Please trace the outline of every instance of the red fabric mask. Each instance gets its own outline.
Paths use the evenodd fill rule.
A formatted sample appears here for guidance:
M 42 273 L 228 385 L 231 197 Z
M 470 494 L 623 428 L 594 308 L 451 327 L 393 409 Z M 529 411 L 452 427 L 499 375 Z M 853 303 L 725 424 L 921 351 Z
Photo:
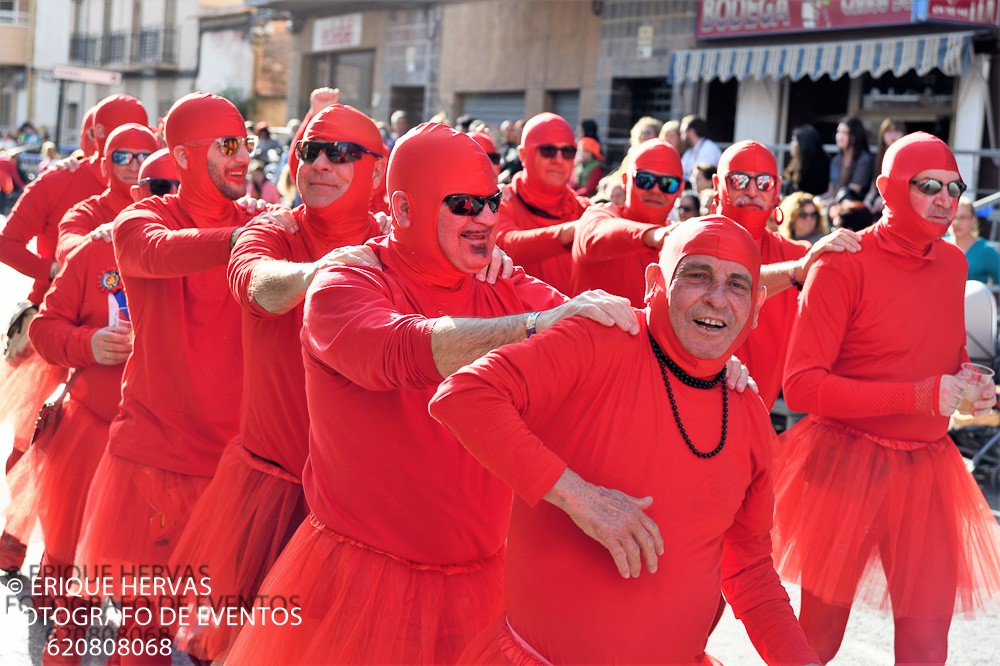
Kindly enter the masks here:
M 223 195 L 212 182 L 208 173 L 207 156 L 213 139 L 229 136 L 245 137 L 246 131 L 244 119 L 235 106 L 224 98 L 208 93 L 193 93 L 183 97 L 174 103 L 164 120 L 164 132 L 167 144 L 172 154 L 177 147 L 183 145 L 187 156 L 188 167 L 184 169 L 177 167 L 181 184 L 179 195 L 183 208 L 202 226 L 237 226 L 231 219 L 235 210 L 232 200 Z
M 146 110 L 141 101 L 128 95 L 120 94 L 107 97 L 94 107 L 94 116 L 95 138 L 99 154 L 103 155 L 105 143 L 115 129 L 127 123 L 135 123 L 144 126 L 148 124 L 148 118 Z M 99 137 L 98 126 L 103 127 L 104 137 Z
M 760 253 L 756 243 L 748 233 L 727 217 L 720 215 L 710 215 L 689 220 L 678 226 L 666 239 L 660 254 L 659 265 L 661 273 L 646 297 L 649 328 L 660 347 L 689 375 L 703 378 L 715 375 L 723 368 L 728 360 L 750 334 L 760 278 Z M 748 269 L 752 278 L 752 306 L 747 321 L 726 352 L 714 359 L 700 359 L 687 352 L 677 337 L 670 320 L 668 295 L 669 285 L 682 259 L 690 255 L 705 255 L 739 263 Z
M 126 123 L 113 131 L 107 138 L 103 155 L 102 167 L 108 178 L 109 188 L 114 195 L 128 202 L 132 200 L 130 190 L 131 185 L 127 184 L 115 177 L 114 165 L 110 157 L 114 151 L 123 148 L 143 152 L 154 153 L 159 147 L 159 141 L 155 134 L 146 126 L 133 123 Z
M 496 146 L 492 136 L 488 131 L 478 130 L 480 131 L 470 132 L 469 136 L 475 140 L 483 149 L 488 154 L 497 152 Z
M 441 249 L 438 237 L 438 220 L 440 207 L 445 196 L 458 193 L 486 196 L 496 193 L 497 189 L 491 163 L 482 148 L 468 136 L 438 123 L 425 123 L 411 130 L 395 143 L 387 168 L 387 188 L 390 193 L 405 192 L 409 201 L 409 226 L 405 228 L 398 226 L 395 214 L 388 247 L 408 271 L 424 282 L 435 286 L 452 287 L 470 277 L 453 266 Z
M 730 218 L 746 229 L 758 243 L 766 231 L 767 222 L 778 202 L 777 192 L 780 187 L 776 162 L 772 153 L 763 145 L 755 141 L 743 141 L 733 144 L 722 153 L 717 170 L 719 183 L 713 212 Z M 730 192 L 726 176 L 733 172 L 760 173 L 769 173 L 776 178 L 775 188 L 772 192 L 772 206 L 763 210 L 752 210 L 736 207 L 733 202 L 741 195 L 739 191 Z
M 364 153 L 361 159 L 353 163 L 354 171 L 350 186 L 336 201 L 322 209 L 305 206 L 305 218 L 309 233 L 317 238 L 319 245 L 323 247 L 336 247 L 365 236 L 371 225 L 369 207 L 373 193 L 372 174 L 378 158 Z M 377 154 L 383 154 L 384 148 L 380 133 L 371 118 L 354 108 L 346 105 L 334 104 L 323 109 L 312 118 L 305 130 L 301 140 L 328 142 L 345 141 L 358 144 Z M 293 176 L 298 176 L 300 164 L 297 159 L 293 166 Z
M 938 138 L 923 132 L 916 132 L 900 138 L 887 149 L 882 165 L 882 174 L 889 180 L 882 193 L 885 203 L 884 212 L 875 232 L 880 244 L 888 250 L 913 257 L 924 258 L 934 240 L 941 238 L 947 232 L 948 227 L 925 220 L 914 210 L 910 201 L 910 180 L 919 173 L 931 169 L 938 169 L 959 172 L 955 157 L 947 145 Z
M 658 139 L 652 139 L 632 148 L 628 157 L 630 166 L 626 172 L 625 177 L 626 202 L 622 217 L 642 223 L 664 225 L 673 202 L 680 193 L 680 187 L 674 195 L 663 194 L 669 201 L 669 205 L 661 208 L 650 207 L 642 202 L 634 185 L 634 174 L 640 170 L 648 170 L 661 174 L 674 176 L 683 179 L 683 169 L 680 157 L 676 149 L 665 141 Z
M 80 148 L 83 153 L 85 158 L 91 158 L 96 154 L 97 148 L 97 144 L 92 135 L 93 131 L 94 115 L 96 107 L 91 107 L 86 113 L 81 123 Z
M 522 145 L 524 149 L 524 170 L 515 175 L 514 182 L 515 191 L 530 205 L 545 211 L 561 219 L 578 219 L 580 206 L 568 184 L 554 188 L 542 180 L 539 174 L 535 173 L 533 166 L 538 145 L 576 146 L 576 140 L 574 131 L 567 121 L 560 116 L 547 112 L 534 116 L 525 124 L 522 136 Z M 569 211 L 569 218 L 563 210 Z
M 139 172 L 139 180 L 147 178 L 174 180 L 178 180 L 177 169 L 168 149 L 162 148 L 152 153 L 143 163 Z

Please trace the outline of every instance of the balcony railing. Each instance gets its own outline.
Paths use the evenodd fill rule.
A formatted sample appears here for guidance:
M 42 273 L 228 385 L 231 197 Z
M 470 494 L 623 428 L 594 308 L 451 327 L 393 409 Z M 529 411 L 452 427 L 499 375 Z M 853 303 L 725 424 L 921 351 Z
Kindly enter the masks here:
M 77 33 L 71 35 L 70 48 L 70 63 L 93 66 L 115 66 L 119 67 L 140 66 L 177 65 L 176 28 L 172 27 L 146 27 L 137 33 L 117 32 L 101 35 L 93 35 Z
M 8 10 L 0 10 L 0 26 L 10 25 L 26 27 L 29 26 L 29 14 L 24 12 L 19 12 Z

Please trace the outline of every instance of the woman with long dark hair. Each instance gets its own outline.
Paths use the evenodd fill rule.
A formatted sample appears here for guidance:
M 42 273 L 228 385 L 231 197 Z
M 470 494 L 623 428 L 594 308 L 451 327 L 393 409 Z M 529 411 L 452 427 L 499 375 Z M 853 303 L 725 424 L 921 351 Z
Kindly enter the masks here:
M 825 198 L 832 199 L 838 191 L 845 187 L 853 190 L 862 200 L 871 187 L 873 175 L 873 157 L 870 152 L 866 131 L 861 121 L 856 116 L 847 116 L 840 121 L 837 128 L 835 142 L 839 152 L 830 162 L 829 177 L 830 183 Z
M 796 192 L 804 192 L 818 196 L 827 192 L 830 180 L 830 161 L 823 149 L 822 140 L 818 131 L 812 125 L 804 125 L 793 130 L 791 144 L 791 159 L 783 175 L 784 196 Z

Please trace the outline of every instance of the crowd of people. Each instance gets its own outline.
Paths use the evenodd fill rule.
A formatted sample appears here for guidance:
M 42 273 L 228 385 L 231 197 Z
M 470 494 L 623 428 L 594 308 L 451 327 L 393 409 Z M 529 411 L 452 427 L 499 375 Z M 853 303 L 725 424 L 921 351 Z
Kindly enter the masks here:
M 636 122 L 624 163 L 607 171 L 596 124 L 545 113 L 492 130 L 470 117 L 411 125 L 400 110 L 384 126 L 320 87 L 286 146 L 219 96 L 196 92 L 177 100 L 155 130 L 137 98 L 113 94 L 88 111 L 81 129 L 81 155 L 54 163 L 27 186 L 0 230 L 0 260 L 35 281 L 7 331 L 0 416 L 15 432 L 5 474 L 12 498 L 0 543 L 0 569 L 16 576 L 37 519 L 45 546 L 31 602 L 54 618 L 41 663 L 81 663 L 88 633 L 107 598 L 120 610 L 110 651 L 116 663 L 169 664 L 175 648 L 197 663 L 718 663 L 705 652 L 708 637 L 728 603 L 767 664 L 820 664 L 836 656 L 856 597 L 893 611 L 897 663 L 944 664 L 952 614 L 977 612 L 1000 598 L 1000 528 L 945 430 L 953 412 L 983 416 L 996 406 L 996 385 L 967 369 L 962 310 L 966 270 L 991 271 L 954 156 L 943 140 L 887 124 L 874 158 L 852 118 L 837 127 L 838 156 L 819 169 L 815 129 L 798 128 L 788 169 L 756 140 L 717 146 L 702 118 Z M 767 414 L 780 395 L 809 417 L 777 438 Z M 795 616 L 781 580 L 802 585 L 802 612 Z M 879 213 L 864 200 L 875 187 Z

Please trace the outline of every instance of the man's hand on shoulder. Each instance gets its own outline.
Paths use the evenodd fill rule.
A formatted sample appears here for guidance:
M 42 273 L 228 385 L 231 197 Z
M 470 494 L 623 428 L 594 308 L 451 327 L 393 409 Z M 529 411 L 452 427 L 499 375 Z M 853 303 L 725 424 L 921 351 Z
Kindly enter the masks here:
M 495 284 L 498 278 L 508 279 L 512 275 L 514 266 L 513 262 L 507 254 L 497 246 L 495 244 L 490 263 L 475 275 L 476 279 L 487 282 L 490 284 Z
M 616 326 L 633 335 L 639 334 L 639 327 L 637 317 L 628 299 L 610 294 L 602 290 L 589 290 L 558 306 L 540 313 L 536 320 L 536 331 L 540 332 L 550 327 L 563 318 L 574 316 L 580 316 L 594 321 L 608 327 Z
M 857 232 L 844 228 L 840 228 L 818 240 L 809 250 L 804 258 L 802 266 L 802 275 L 797 269 L 795 275 L 796 281 L 803 282 L 811 267 L 818 257 L 827 252 L 858 252 L 861 248 L 861 240 Z

